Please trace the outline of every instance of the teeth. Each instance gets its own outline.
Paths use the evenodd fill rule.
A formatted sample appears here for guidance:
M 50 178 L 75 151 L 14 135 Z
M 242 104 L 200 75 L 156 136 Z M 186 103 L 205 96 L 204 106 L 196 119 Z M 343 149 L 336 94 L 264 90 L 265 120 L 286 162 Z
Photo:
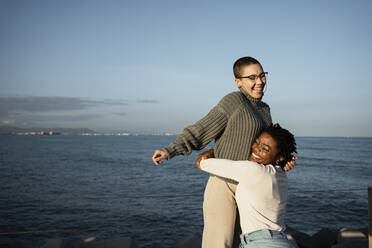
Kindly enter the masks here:
M 260 157 L 254 153 L 252 153 L 252 156 L 258 159 L 260 159 Z

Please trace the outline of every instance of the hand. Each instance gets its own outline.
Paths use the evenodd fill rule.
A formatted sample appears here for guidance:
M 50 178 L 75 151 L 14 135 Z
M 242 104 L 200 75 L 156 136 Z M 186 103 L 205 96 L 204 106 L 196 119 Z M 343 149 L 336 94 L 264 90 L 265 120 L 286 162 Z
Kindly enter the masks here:
M 284 165 L 284 170 L 286 171 L 290 171 L 292 169 L 296 166 L 296 164 L 295 160 L 299 159 L 298 158 L 297 156 L 292 156 L 292 160 L 287 162 L 285 166 Z
M 214 149 L 210 149 L 200 154 L 195 163 L 196 166 L 199 170 L 200 168 L 200 164 L 201 160 L 207 159 L 210 158 L 214 158 Z
M 168 155 L 166 151 L 162 150 L 156 150 L 153 155 L 152 157 L 152 161 L 157 165 L 161 164 L 164 162 L 161 160 L 165 159 L 168 159 Z

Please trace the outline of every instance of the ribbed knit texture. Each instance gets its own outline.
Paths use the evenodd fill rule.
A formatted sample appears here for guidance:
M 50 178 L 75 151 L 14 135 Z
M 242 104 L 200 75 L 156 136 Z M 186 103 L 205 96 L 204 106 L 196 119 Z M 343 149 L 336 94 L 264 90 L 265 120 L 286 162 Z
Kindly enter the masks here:
M 185 128 L 183 133 L 178 136 L 175 142 L 173 142 L 165 149 L 169 155 L 169 159 L 177 155 L 189 155 L 194 150 L 201 150 L 214 139 L 215 141 L 214 152 L 216 158 L 236 160 L 248 160 L 252 144 L 256 137 L 264 128 L 272 123 L 269 106 L 260 99 L 256 99 L 242 91 L 233 92 L 227 95 L 203 118 L 194 124 Z

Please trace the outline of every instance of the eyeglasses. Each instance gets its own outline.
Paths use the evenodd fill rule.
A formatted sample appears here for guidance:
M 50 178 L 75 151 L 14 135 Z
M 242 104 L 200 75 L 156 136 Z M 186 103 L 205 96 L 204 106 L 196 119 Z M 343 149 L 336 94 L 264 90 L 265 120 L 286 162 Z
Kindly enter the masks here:
M 253 74 L 253 75 L 246 76 L 236 77 L 240 79 L 243 78 L 247 78 L 253 81 L 254 81 L 258 80 L 256 79 L 259 78 L 263 81 L 267 80 L 266 79 L 267 74 L 268 76 L 268 72 L 262 72 L 261 74 L 257 75 Z

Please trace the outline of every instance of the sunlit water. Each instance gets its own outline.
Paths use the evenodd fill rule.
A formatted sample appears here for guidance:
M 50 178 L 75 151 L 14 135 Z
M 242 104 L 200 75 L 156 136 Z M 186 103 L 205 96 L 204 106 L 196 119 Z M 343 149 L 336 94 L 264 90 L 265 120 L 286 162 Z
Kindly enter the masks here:
M 151 157 L 154 150 L 170 143 L 176 137 L 153 137 L 149 136 L 109 137 L 49 136 L 36 137 L 18 136 L 0 136 L 0 163 L 1 173 L 0 196 L 0 233 L 57 230 L 54 232 L 44 232 L 28 234 L 9 234 L 0 236 L 0 247 L 41 247 L 49 239 L 59 238 L 70 239 L 80 239 L 94 236 L 100 239 L 127 236 L 134 237 L 139 247 L 169 247 L 176 241 L 195 233 L 201 236 L 202 228 L 202 196 L 208 175 L 196 169 L 193 165 L 198 153 L 194 153 L 188 157 L 177 157 L 158 167 L 152 164 Z M 312 234 L 324 227 L 336 230 L 345 226 L 358 228 L 367 226 L 367 187 L 372 185 L 372 138 L 309 138 L 297 137 L 299 157 L 296 168 L 288 173 L 289 183 L 289 200 L 286 219 L 288 225 L 301 231 Z

